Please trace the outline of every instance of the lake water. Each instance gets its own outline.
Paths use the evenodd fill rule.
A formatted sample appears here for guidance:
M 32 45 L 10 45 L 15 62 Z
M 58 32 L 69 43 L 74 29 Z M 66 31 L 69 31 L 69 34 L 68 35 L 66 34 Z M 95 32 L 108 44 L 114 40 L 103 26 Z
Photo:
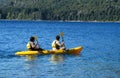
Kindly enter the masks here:
M 0 78 L 120 78 L 120 23 L 116 23 L 112 22 L 111 23 L 105 22 L 106 23 L 100 22 L 57 22 L 37 21 L 0 21 Z M 39 40 L 40 46 L 45 49 L 51 49 L 51 44 L 55 37 L 60 32 L 64 32 L 64 38 L 67 48 L 71 48 L 79 46 L 83 46 L 83 49 L 80 55 L 62 55 L 63 60 L 51 61 L 50 62 L 51 55 L 42 55 L 36 56 L 34 60 L 29 60 L 25 57 L 16 56 L 14 52 L 26 50 L 26 45 L 29 40 L 29 37 L 34 35 L 38 36 Z

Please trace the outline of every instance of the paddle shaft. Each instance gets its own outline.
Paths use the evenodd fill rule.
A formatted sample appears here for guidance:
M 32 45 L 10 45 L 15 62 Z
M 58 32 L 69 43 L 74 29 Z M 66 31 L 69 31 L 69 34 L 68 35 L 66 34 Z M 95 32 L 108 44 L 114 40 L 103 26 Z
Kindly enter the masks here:
M 38 37 L 36 36 L 34 36 L 34 37 L 37 42 L 38 47 L 40 48 L 40 46 L 38 41 Z
M 62 36 L 62 40 L 64 43 L 64 33 L 62 32 L 60 32 L 61 38 Z M 64 46 L 65 48 L 65 43 Z
M 40 46 L 38 40 L 36 40 L 39 48 L 40 48 Z

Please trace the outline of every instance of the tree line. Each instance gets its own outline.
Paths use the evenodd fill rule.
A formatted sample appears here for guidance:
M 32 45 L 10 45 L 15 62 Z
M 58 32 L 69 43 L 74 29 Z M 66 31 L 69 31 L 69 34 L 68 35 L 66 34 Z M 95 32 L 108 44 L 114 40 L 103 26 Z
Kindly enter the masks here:
M 0 19 L 5 19 L 12 20 L 10 19 L 23 20 L 57 20 L 70 21 L 74 20 L 75 21 L 120 21 L 120 0 L 0 0 Z

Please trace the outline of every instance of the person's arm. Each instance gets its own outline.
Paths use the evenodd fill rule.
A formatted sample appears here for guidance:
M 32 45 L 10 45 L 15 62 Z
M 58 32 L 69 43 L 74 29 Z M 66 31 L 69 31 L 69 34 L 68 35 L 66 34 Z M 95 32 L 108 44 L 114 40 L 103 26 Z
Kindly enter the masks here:
M 63 46 L 64 44 L 64 42 L 61 43 L 61 45 L 59 41 L 56 41 L 56 44 L 60 46 Z
M 32 42 L 30 42 L 32 48 L 35 48 L 37 46 Z

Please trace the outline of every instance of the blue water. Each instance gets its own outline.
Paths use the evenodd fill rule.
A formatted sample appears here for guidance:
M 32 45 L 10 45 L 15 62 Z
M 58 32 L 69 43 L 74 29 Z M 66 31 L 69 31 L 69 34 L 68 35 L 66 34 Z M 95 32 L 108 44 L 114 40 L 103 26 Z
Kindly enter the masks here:
M 0 78 L 120 78 L 120 23 L 116 23 L 112 22 L 111 23 L 105 22 L 107 23 L 99 22 L 57 22 L 37 21 L 0 21 Z M 30 36 L 34 36 L 34 35 L 38 36 L 39 40 L 40 46 L 45 49 L 51 49 L 51 44 L 55 37 L 60 32 L 64 32 L 64 37 L 67 48 L 70 48 L 79 46 L 83 46 L 83 49 L 80 55 L 74 56 L 76 55 L 62 55 L 63 60 L 51 61 L 50 62 L 51 55 L 44 55 L 36 56 L 34 60 L 29 60 L 25 57 L 16 56 L 14 52 L 26 50 L 26 45 L 28 41 Z

